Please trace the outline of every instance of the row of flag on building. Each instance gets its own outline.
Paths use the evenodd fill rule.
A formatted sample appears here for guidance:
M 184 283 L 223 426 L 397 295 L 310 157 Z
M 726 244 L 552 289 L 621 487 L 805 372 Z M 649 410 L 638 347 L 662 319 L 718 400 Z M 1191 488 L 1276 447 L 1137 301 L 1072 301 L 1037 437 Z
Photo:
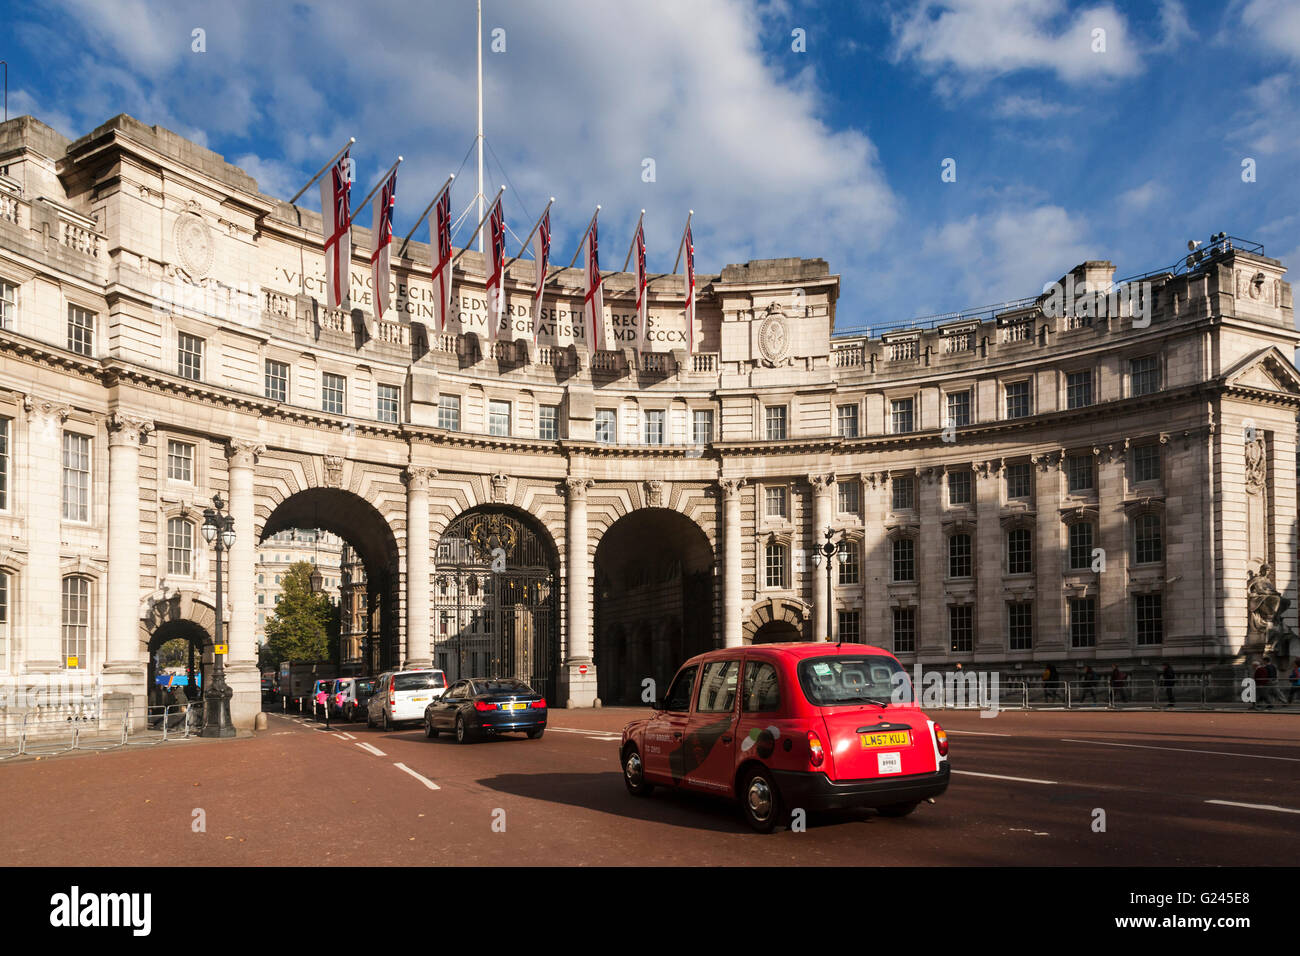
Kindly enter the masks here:
M 544 288 L 551 275 L 551 199 L 514 258 L 506 258 L 506 230 L 502 202 L 503 186 L 462 250 L 462 254 L 485 226 L 487 325 L 490 339 L 500 336 L 501 321 L 506 311 L 505 270 L 531 246 L 535 267 L 531 315 L 532 341 L 537 342 Z M 349 279 L 352 216 L 349 148 L 344 149 L 321 179 L 322 226 L 330 307 L 337 308 L 350 298 Z M 429 217 L 435 316 L 439 331 L 445 331 L 452 312 L 453 269 L 460 254 L 453 256 L 451 238 L 452 219 L 450 191 L 454 176 L 449 177 L 415 225 Z M 370 257 L 375 296 L 375 314 L 378 319 L 389 309 L 390 261 L 399 159 L 361 203 L 362 208 L 372 195 L 374 248 Z M 599 260 L 598 207 L 578 244 L 584 260 L 583 318 L 585 334 L 592 348 L 603 350 L 615 348 L 604 313 L 603 280 Z M 639 345 L 645 345 L 649 318 L 643 209 L 634 233 L 628 257 L 635 263 L 635 311 Z M 689 352 L 695 352 L 695 272 L 690 213 L 678 248 L 678 264 L 685 257 L 684 287 L 686 344 Z

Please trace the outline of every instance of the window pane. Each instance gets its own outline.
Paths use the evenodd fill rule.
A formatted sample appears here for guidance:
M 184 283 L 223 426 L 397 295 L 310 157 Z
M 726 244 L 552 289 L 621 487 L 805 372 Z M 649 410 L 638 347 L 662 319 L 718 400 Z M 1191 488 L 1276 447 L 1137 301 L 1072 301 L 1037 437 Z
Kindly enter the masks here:
M 289 364 L 267 359 L 265 363 L 265 392 L 268 399 L 284 402 L 288 397 Z
M 1085 521 L 1080 521 L 1069 526 L 1069 567 L 1073 570 L 1086 570 L 1091 567 L 1094 535 L 1094 528 L 1091 522 Z
M 953 534 L 949 539 L 949 577 L 956 578 L 963 578 L 972 576 L 972 542 L 971 535 L 964 533 Z
M 970 424 L 971 392 L 968 390 L 951 393 L 947 396 L 947 415 L 946 424 L 953 426 L 965 426 Z
M 9 506 L 8 499 L 10 464 L 9 438 L 10 432 L 10 419 L 0 418 L 0 510 L 7 510 Z
M 1081 455 L 1067 456 L 1067 478 L 1068 490 L 1072 493 L 1077 493 L 1091 491 L 1094 485 L 1093 478 L 1093 460 L 1091 456 Z
M 860 482 L 856 480 L 849 480 L 837 483 L 838 495 L 838 512 L 846 514 L 856 514 L 860 513 L 861 503 Z
M 65 668 L 87 668 L 86 656 L 88 645 L 89 615 L 89 580 L 78 577 L 63 578 L 62 595 L 62 638 L 63 664 Z
M 607 444 L 616 444 L 616 411 L 611 409 L 597 409 L 595 421 L 595 438 L 598 443 Z
M 64 520 L 84 522 L 89 520 L 90 457 L 90 437 L 65 432 L 63 436 L 63 460 L 62 511 Z
M 779 709 L 780 704 L 779 681 L 776 670 L 772 664 L 765 662 L 748 661 L 745 666 L 745 677 L 742 708 L 746 712 L 770 712 Z
M 1071 645 L 1076 648 L 1096 646 L 1095 598 L 1088 598 L 1075 598 L 1069 600 L 1069 610 Z
M 498 437 L 509 437 L 511 433 L 511 406 L 509 402 L 493 400 L 489 402 L 489 434 Z
M 892 545 L 892 562 L 893 580 L 897 582 L 915 581 L 915 541 L 909 537 L 895 538 Z
M 1008 574 L 1026 574 L 1032 572 L 1031 532 L 1024 528 L 1011 529 L 1007 534 Z
M 173 518 L 168 521 L 168 574 L 187 576 L 191 575 L 191 557 L 193 549 L 193 525 L 187 520 L 180 518 Z
M 665 411 L 661 409 L 650 409 L 645 411 L 645 440 L 647 444 L 663 444 L 665 440 Z
M 785 517 L 787 513 L 786 504 L 786 489 L 781 486 L 770 486 L 765 489 L 765 515 L 772 517 Z
M 1033 645 L 1032 602 L 1016 602 L 1008 604 L 1008 637 L 1010 650 L 1031 650 Z
M 893 653 L 911 653 L 915 651 L 915 608 L 893 608 Z
M 708 444 L 713 442 L 713 425 L 714 419 L 712 410 L 695 410 L 693 417 L 693 443 L 698 444 Z
M 740 661 L 715 661 L 705 665 L 701 678 L 697 698 L 696 711 L 710 713 L 728 713 L 734 709 L 740 666 Z
M 913 398 L 893 400 L 891 404 L 891 432 L 896 433 L 906 433 L 914 431 Z
M 186 333 L 178 333 L 178 375 L 184 378 L 197 381 L 202 378 L 202 363 L 203 339 Z
M 399 422 L 400 390 L 397 386 L 379 384 L 377 388 L 377 417 L 379 421 L 387 423 L 395 423 Z
M 838 612 L 837 631 L 837 636 L 840 641 L 855 643 L 861 642 L 860 629 L 860 612 L 856 610 Z
M 1159 390 L 1157 359 L 1153 356 L 1148 356 L 1131 360 L 1130 367 L 1131 393 L 1135 396 L 1150 394 Z
M 15 328 L 16 314 L 16 306 L 17 286 L 11 283 L 0 280 L 0 329 L 9 330 Z
M 543 405 L 539 407 L 538 436 L 539 440 L 558 440 L 558 429 L 559 407 L 552 405 Z
M 1138 445 L 1134 450 L 1134 481 L 1139 482 L 1159 480 L 1161 471 L 1160 448 L 1158 444 Z
M 445 430 L 456 431 L 460 429 L 460 397 L 456 395 L 444 395 L 439 395 L 438 418 L 438 427 Z
M 1032 480 L 1032 471 L 1029 463 L 1019 463 L 1006 466 L 1007 498 L 1031 498 Z
M 1071 409 L 1092 405 L 1092 373 L 1088 371 L 1067 373 L 1067 407 Z
M 839 568 L 838 585 L 855 585 L 859 583 L 860 575 L 859 550 L 857 543 L 850 541 L 841 541 L 838 547 Z
M 971 473 L 967 471 L 954 471 L 947 474 L 950 505 L 971 504 Z
M 186 482 L 193 482 L 193 467 L 194 445 L 169 439 L 168 446 L 168 455 L 167 474 L 169 479 Z
M 1161 528 L 1161 521 L 1158 515 L 1145 514 L 1139 516 L 1135 523 L 1135 564 L 1161 562 L 1163 555 Z
M 837 434 L 841 437 L 854 438 L 858 437 L 858 405 L 840 405 L 837 409 Z
M 322 380 L 322 410 L 329 413 L 338 414 L 344 414 L 346 380 L 344 376 L 330 373 L 323 373 Z
M 897 476 L 892 479 L 892 507 L 894 511 L 911 510 L 914 506 L 914 488 L 912 476 Z
M 973 609 L 971 605 L 949 606 L 949 627 L 950 647 L 952 652 L 971 652 L 973 648 Z
M 1135 618 L 1138 645 L 1157 645 L 1162 643 L 1163 637 L 1162 606 L 1162 595 L 1135 595 Z
M 766 440 L 784 440 L 787 436 L 787 410 L 785 406 L 767 406 L 765 413 Z
M 1007 408 L 1006 417 L 1010 419 L 1029 416 L 1030 412 L 1030 383 L 1026 381 L 1006 384 L 1006 404 Z
M 786 588 L 786 572 L 785 549 L 783 545 L 777 544 L 768 544 L 765 551 L 765 574 L 766 588 Z
M 93 345 L 95 313 L 70 305 L 68 324 L 68 349 L 78 355 L 89 356 L 93 354 Z

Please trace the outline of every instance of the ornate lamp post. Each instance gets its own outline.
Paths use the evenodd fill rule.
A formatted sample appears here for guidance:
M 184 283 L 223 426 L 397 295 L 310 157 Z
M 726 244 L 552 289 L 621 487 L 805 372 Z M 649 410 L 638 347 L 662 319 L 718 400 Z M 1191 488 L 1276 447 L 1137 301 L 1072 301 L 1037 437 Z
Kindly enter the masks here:
M 833 591 L 832 574 L 837 547 L 833 540 L 834 530 L 828 526 L 825 532 L 825 542 L 812 554 L 812 560 L 815 567 L 819 567 L 824 559 L 827 568 L 826 577 L 827 585 L 826 620 L 827 633 L 823 638 L 829 642 L 832 638 L 834 630 L 833 616 L 834 612 L 833 603 Z
M 233 546 L 235 534 L 233 517 L 224 511 L 225 503 L 219 493 L 212 498 L 214 508 L 205 509 L 201 532 L 206 541 L 216 547 L 216 599 L 215 646 L 213 675 L 204 694 L 204 725 L 200 735 L 204 737 L 233 737 L 236 733 L 230 715 L 230 702 L 233 692 L 226 684 L 224 676 L 224 655 L 223 622 L 224 601 L 223 595 L 222 554 Z

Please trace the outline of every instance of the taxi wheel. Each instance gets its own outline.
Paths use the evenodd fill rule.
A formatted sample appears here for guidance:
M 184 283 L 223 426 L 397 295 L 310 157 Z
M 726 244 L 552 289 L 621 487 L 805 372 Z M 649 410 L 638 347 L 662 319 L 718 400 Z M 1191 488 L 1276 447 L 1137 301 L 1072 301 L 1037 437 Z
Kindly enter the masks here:
M 653 791 L 654 785 L 645 781 L 644 776 L 644 766 L 640 755 L 635 746 L 631 746 L 626 753 L 623 761 L 624 781 L 629 793 L 635 796 L 647 796 Z
M 543 736 L 545 728 L 538 728 L 536 729 L 527 731 L 526 734 L 529 739 L 538 739 Z
M 439 731 L 434 728 L 430 720 L 426 716 L 424 723 L 425 736 L 428 738 L 435 738 L 439 736 Z
M 458 715 L 455 724 L 455 738 L 458 744 L 466 744 L 470 742 L 470 734 L 463 717 Z
M 878 813 L 883 816 L 887 817 L 896 818 L 906 816 L 915 810 L 919 804 L 918 802 L 908 802 L 890 805 L 878 808 Z
M 747 775 L 740 794 L 742 811 L 746 820 L 752 828 L 761 833 L 770 833 L 782 816 L 782 800 L 779 791 L 767 770 L 760 767 Z

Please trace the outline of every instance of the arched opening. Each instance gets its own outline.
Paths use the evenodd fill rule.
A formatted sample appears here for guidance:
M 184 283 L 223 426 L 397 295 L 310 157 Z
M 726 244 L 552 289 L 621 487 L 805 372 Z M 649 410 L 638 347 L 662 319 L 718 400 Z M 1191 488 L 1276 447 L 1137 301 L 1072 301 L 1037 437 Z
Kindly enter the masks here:
M 555 675 L 558 669 L 558 553 L 548 533 L 530 514 L 506 506 L 479 506 L 455 517 L 440 537 L 435 554 L 433 628 L 433 665 L 445 671 L 450 682 L 463 677 L 511 677 L 525 682 L 551 700 L 556 699 Z
M 620 518 L 604 534 L 595 554 L 594 661 L 596 665 L 599 699 L 608 705 L 634 705 L 642 703 L 645 679 L 653 679 L 657 693 L 664 691 L 679 665 L 687 658 L 715 647 L 713 550 L 705 534 L 694 522 L 674 510 L 640 509 Z
M 804 638 L 799 629 L 789 622 L 784 620 L 771 620 L 759 627 L 752 638 L 752 643 L 757 644 L 786 642 L 802 642 Z
M 212 637 L 205 627 L 192 620 L 181 619 L 165 622 L 153 631 L 148 642 L 147 697 L 149 706 L 157 707 L 196 701 L 200 699 L 212 665 Z
M 256 569 L 257 631 L 260 642 L 268 621 L 277 613 L 277 591 L 303 562 L 312 566 L 311 592 L 326 597 L 332 605 L 327 655 L 339 674 L 372 675 L 401 664 L 404 657 L 399 620 L 400 563 L 396 539 L 381 513 L 360 496 L 340 489 L 314 488 L 292 494 L 266 515 L 260 530 Z M 260 663 L 272 669 L 280 664 L 268 650 Z

